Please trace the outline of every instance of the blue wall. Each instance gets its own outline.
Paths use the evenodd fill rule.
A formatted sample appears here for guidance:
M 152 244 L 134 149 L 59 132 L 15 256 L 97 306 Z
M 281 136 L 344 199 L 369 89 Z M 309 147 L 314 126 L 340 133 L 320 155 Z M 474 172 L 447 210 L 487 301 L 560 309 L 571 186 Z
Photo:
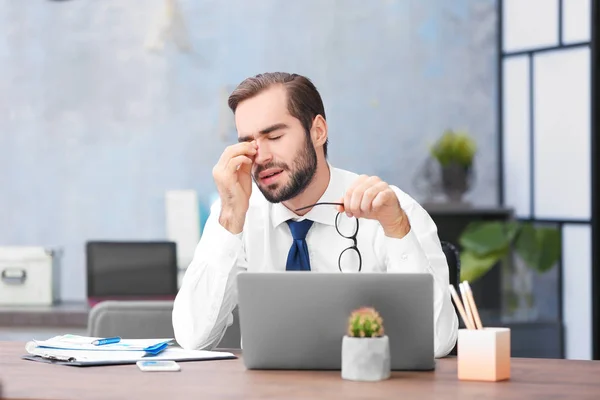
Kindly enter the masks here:
M 496 204 L 496 6 L 494 0 L 391 0 L 363 1 L 305 0 L 301 1 L 265 0 L 180 0 L 194 50 L 191 54 L 178 53 L 171 45 L 161 55 L 145 51 L 144 42 L 163 0 L 75 0 L 68 2 L 0 0 L 0 241 L 0 245 L 44 245 L 64 247 L 62 298 L 69 300 L 85 298 L 84 241 L 91 239 L 162 239 L 165 235 L 164 191 L 170 189 L 196 189 L 204 202 L 213 192 L 211 169 L 224 146 L 236 140 L 223 94 L 247 76 L 269 70 L 286 70 L 308 75 L 323 93 L 330 129 L 330 160 L 334 165 L 367 174 L 377 174 L 419 198 L 412 180 L 427 154 L 427 145 L 447 127 L 467 128 L 476 138 L 481 149 L 476 162 L 477 184 L 467 199 L 477 204 Z

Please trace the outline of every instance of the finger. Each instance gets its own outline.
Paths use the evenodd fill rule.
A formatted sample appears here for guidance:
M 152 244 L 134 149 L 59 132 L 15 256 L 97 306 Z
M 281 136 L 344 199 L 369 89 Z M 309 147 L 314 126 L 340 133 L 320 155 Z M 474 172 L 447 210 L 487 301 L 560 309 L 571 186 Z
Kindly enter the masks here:
M 336 205 L 336 211 L 340 212 L 344 212 L 344 204 L 343 206 L 344 201 L 344 197 L 341 197 L 335 202 L 340 203 L 342 204 L 340 205 Z
M 389 186 L 386 189 L 377 194 L 375 198 L 372 203 L 372 209 L 376 210 L 392 202 L 399 202 L 395 193 Z
M 251 165 L 253 161 L 248 157 L 244 155 L 234 157 L 228 161 L 226 168 L 226 171 L 233 174 L 233 173 L 237 172 L 238 168 L 244 164 Z
M 361 185 L 354 189 L 352 193 L 349 205 L 347 208 L 351 215 L 359 219 L 361 215 L 360 206 L 364 193 L 367 187 Z
M 389 186 L 384 182 L 379 182 L 373 186 L 369 187 L 365 190 L 359 207 L 360 207 L 361 214 L 367 214 L 373 211 L 375 208 L 373 205 L 373 201 L 379 193 L 383 191 Z
M 362 175 L 358 177 L 348 189 L 345 194 L 343 201 L 344 205 L 344 209 L 349 217 L 352 216 L 350 210 L 350 206 L 354 190 L 365 181 L 368 179 L 368 175 Z
M 251 170 L 253 162 L 254 164 L 254 159 L 252 158 L 248 158 L 252 161 L 249 163 L 245 162 L 239 167 L 238 171 L 244 174 L 252 175 L 251 174 Z
M 219 163 L 224 169 L 229 162 L 233 158 L 241 155 L 252 156 L 256 155 L 257 149 L 255 142 L 243 142 L 232 145 L 227 147 L 223 152 L 220 158 Z
M 382 180 L 376 177 L 370 177 L 365 180 L 359 185 L 355 188 L 351 198 L 350 207 L 350 211 L 352 215 L 358 218 L 364 214 L 361 210 L 361 204 L 363 200 L 365 191 L 376 184 Z

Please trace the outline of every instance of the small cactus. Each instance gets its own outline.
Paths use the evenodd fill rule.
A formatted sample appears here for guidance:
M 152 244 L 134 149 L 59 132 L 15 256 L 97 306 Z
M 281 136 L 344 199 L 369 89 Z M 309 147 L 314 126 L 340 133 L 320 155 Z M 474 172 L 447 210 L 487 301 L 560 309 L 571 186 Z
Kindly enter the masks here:
M 371 307 L 362 307 L 357 309 L 351 313 L 348 324 L 348 336 L 353 337 L 380 337 L 384 335 L 383 320 L 377 311 Z

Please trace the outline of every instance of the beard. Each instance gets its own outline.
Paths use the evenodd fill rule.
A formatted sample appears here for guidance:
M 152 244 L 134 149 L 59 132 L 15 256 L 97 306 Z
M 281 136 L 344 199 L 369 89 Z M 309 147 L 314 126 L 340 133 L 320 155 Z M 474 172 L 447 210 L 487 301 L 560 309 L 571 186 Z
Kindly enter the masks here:
M 307 134 L 304 147 L 300 149 L 293 163 L 293 169 L 284 163 L 271 162 L 267 164 L 259 166 L 254 173 L 253 177 L 260 191 L 267 200 L 272 203 L 277 203 L 289 200 L 297 196 L 303 192 L 312 180 L 316 172 L 317 166 L 317 155 L 314 147 Z M 278 182 L 263 188 L 259 183 L 259 173 L 270 168 L 279 168 L 289 173 L 290 177 L 290 182 L 281 188 Z

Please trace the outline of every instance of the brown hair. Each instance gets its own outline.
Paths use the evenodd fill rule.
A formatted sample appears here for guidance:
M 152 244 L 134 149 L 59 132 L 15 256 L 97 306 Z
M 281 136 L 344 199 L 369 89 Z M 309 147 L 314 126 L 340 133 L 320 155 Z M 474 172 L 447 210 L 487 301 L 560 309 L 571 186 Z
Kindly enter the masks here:
M 246 79 L 239 84 L 237 88 L 233 91 L 228 100 L 228 104 L 231 110 L 235 113 L 239 103 L 257 95 L 261 92 L 274 85 L 281 84 L 287 89 L 288 99 L 288 112 L 300 121 L 307 135 L 310 135 L 310 131 L 313 119 L 319 114 L 326 119 L 323 103 L 320 94 L 312 82 L 307 78 L 300 75 L 281 72 L 275 72 L 260 74 Z M 324 155 L 327 156 L 328 139 L 323 147 Z

